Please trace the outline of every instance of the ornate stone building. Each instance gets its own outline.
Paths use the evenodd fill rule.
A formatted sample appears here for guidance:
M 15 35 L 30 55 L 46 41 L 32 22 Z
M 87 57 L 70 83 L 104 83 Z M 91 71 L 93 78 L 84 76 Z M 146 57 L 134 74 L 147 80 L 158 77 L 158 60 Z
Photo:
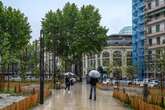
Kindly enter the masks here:
M 121 69 L 122 71 L 122 77 L 126 76 L 125 75 L 125 67 L 127 67 L 127 65 L 131 65 L 132 61 L 132 46 L 131 48 L 132 43 L 131 40 L 132 36 L 127 34 L 117 34 L 113 35 L 110 35 L 108 40 L 107 41 L 107 45 L 103 50 L 102 52 L 98 54 L 84 55 L 83 60 L 83 73 L 84 75 L 88 73 L 89 70 L 93 69 L 97 69 L 98 66 L 102 66 L 109 74 L 112 78 L 113 76 L 114 75 L 109 73 L 111 72 L 108 72 L 109 69 L 110 68 L 117 67 Z

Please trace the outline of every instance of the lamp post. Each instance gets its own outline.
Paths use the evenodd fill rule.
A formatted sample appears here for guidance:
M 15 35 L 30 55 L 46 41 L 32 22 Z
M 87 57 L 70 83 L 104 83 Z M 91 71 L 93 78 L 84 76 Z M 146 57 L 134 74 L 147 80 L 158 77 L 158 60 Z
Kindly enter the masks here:
M 44 34 L 42 29 L 40 32 L 40 104 L 44 104 Z

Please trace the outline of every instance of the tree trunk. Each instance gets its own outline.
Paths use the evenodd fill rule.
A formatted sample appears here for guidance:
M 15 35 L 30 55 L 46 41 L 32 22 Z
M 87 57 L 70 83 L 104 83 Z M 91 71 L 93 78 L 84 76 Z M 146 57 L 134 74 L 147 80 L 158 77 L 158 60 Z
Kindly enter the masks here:
M 81 58 L 77 58 L 75 62 L 75 69 L 74 67 L 75 71 L 75 73 L 79 78 L 81 83 L 82 79 L 82 62 Z

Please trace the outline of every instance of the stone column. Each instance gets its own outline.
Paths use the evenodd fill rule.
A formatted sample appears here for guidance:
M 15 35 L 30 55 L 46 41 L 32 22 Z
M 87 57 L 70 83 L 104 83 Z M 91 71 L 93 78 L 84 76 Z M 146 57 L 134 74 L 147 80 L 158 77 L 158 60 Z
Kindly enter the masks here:
M 122 50 L 122 68 L 123 66 L 122 71 L 122 77 L 125 76 L 125 70 L 127 65 L 126 62 L 127 57 L 126 56 L 126 51 L 124 50 Z
M 111 50 L 109 51 L 110 57 L 110 64 L 113 64 L 113 51 Z
M 86 54 L 85 57 L 85 69 L 84 67 L 85 71 L 85 74 L 89 73 L 88 72 L 88 59 Z
M 100 58 L 100 64 L 103 68 L 103 60 L 102 55 L 103 53 L 101 51 Z
M 96 70 L 98 66 L 98 62 L 97 58 L 98 60 L 98 55 L 96 53 L 95 58 L 95 68 Z

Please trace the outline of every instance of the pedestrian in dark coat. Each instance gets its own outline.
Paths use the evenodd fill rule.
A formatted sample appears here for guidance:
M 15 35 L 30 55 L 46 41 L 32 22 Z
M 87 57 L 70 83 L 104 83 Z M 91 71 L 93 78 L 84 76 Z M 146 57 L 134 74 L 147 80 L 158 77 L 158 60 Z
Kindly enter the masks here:
M 90 80 L 90 84 L 91 86 L 89 99 L 92 99 L 92 94 L 93 96 L 94 95 L 94 99 L 96 102 L 96 85 L 98 81 L 98 78 L 92 78 L 91 76 Z M 93 94 L 93 93 L 94 93 L 94 94 Z
M 66 91 L 67 89 L 70 94 L 70 85 L 71 85 L 69 76 L 66 76 L 65 81 L 65 89 Z

